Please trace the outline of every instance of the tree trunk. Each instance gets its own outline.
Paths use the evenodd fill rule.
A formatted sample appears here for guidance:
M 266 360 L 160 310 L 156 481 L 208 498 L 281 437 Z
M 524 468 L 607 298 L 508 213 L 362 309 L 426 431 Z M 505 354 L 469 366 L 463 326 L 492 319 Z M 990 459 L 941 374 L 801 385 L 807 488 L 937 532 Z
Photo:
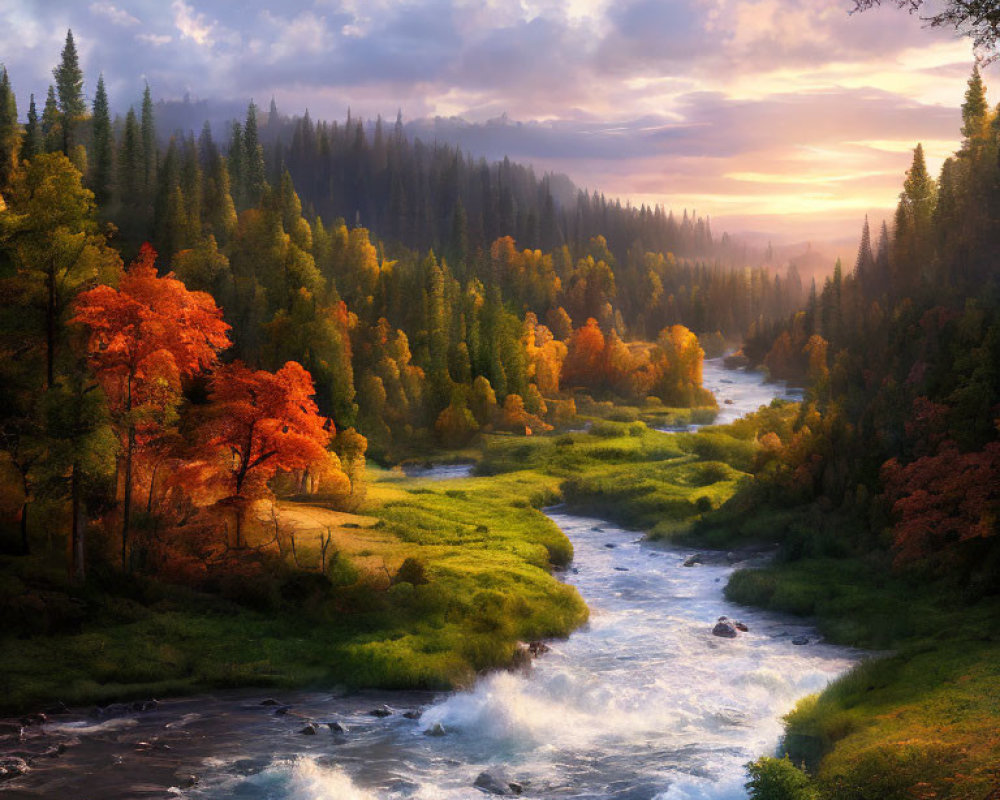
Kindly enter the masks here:
M 242 509 L 237 508 L 235 512 L 235 545 L 236 549 L 240 549 L 242 546 L 242 530 L 243 514 Z
M 126 451 L 124 485 L 121 554 L 123 571 L 129 571 L 127 556 L 127 547 L 130 525 L 130 518 L 132 499 L 132 485 L 133 455 L 135 443 L 135 434 L 134 429 L 130 424 L 128 434 Z
M 127 557 L 127 547 L 130 524 L 130 518 L 132 498 L 132 479 L 133 457 L 136 437 L 134 425 L 131 418 L 132 402 L 132 376 L 129 375 L 127 384 L 126 407 L 127 440 L 126 446 L 124 484 L 123 491 L 123 507 L 121 555 L 123 571 L 128 572 L 129 568 Z
M 26 498 L 22 505 L 21 512 L 20 528 L 21 536 L 21 545 L 22 555 L 30 555 L 30 548 L 28 532 L 28 514 L 29 504 Z
M 54 383 L 54 362 L 55 354 L 56 320 L 55 273 L 54 264 L 47 275 L 47 285 L 48 295 L 46 313 L 46 387 L 51 388 Z
M 155 482 L 159 465 L 157 462 L 154 466 L 150 480 L 150 484 L 147 502 L 146 514 L 152 514 L 152 510 L 154 494 Z
M 74 464 L 72 470 L 71 482 L 72 504 L 72 549 L 71 558 L 72 578 L 82 583 L 85 579 L 85 538 L 87 523 L 86 510 L 82 492 L 82 483 L 79 477 L 78 465 Z

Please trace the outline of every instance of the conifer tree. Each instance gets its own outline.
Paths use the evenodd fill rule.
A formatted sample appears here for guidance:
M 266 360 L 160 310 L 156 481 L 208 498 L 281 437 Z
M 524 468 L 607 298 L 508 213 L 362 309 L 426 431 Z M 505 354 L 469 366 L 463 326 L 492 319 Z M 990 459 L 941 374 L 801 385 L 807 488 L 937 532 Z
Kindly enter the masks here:
M 232 188 L 232 194 L 236 209 L 240 211 L 247 206 L 245 185 L 246 187 L 243 129 L 239 122 L 234 120 L 232 124 L 231 135 L 228 149 L 227 162 Z
M 16 166 L 20 147 L 21 133 L 17 115 L 16 98 L 11 88 L 6 68 L 0 68 L 0 190 L 4 189 L 9 185 L 12 172 Z
M 866 214 L 854 272 L 855 276 L 866 282 L 871 276 L 875 261 L 871 245 L 871 238 L 869 222 Z
M 986 139 L 988 127 L 988 107 L 985 91 L 978 64 L 976 64 L 969 79 L 962 110 L 963 125 L 961 130 L 963 137 L 962 152 L 975 155 Z
M 50 85 L 48 91 L 42 117 L 42 133 L 45 151 L 50 153 L 62 150 L 63 138 L 61 116 L 54 86 Z
M 91 184 L 98 205 L 104 205 L 109 201 L 112 193 L 113 169 L 113 140 L 108 99 L 102 74 L 98 81 L 93 107 L 93 165 Z
M 119 157 L 117 162 L 118 172 L 118 178 L 117 183 L 122 200 L 127 203 L 135 203 L 144 188 L 145 177 L 143 153 L 140 128 L 134 108 L 130 108 L 127 112 Z
M 245 186 L 247 203 L 252 207 L 258 206 L 264 193 L 265 183 L 265 169 L 263 149 L 259 141 L 256 114 L 256 105 L 251 101 L 248 107 L 243 134 L 243 146 L 245 173 Z
M 29 160 L 39 153 L 44 151 L 44 145 L 34 94 L 32 93 L 30 97 L 24 136 L 21 143 L 20 160 Z
M 61 149 L 69 156 L 74 144 L 74 131 L 77 123 L 87 114 L 83 96 L 83 75 L 79 62 L 72 31 L 68 30 L 59 66 L 53 69 L 53 76 L 55 80 L 62 126 L 62 136 Z
M 147 82 L 144 90 L 141 109 L 141 130 L 143 177 L 143 188 L 148 198 L 155 193 L 155 183 L 158 165 L 158 151 L 156 137 L 153 104 L 151 98 L 150 88 Z

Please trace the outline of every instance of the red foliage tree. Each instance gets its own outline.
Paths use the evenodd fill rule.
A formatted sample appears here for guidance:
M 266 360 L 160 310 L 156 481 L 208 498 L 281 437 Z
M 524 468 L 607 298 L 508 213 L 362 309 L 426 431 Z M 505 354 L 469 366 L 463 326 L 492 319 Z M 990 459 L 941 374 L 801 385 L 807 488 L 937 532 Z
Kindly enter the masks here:
M 210 478 L 219 484 L 222 505 L 233 508 L 236 519 L 236 547 L 242 546 L 243 515 L 250 502 L 267 494 L 267 483 L 277 472 L 304 469 L 324 462 L 328 456 L 326 449 L 334 430 L 332 421 L 321 416 L 313 399 L 315 389 L 309 372 L 296 362 L 288 362 L 276 373 L 252 370 L 239 361 L 219 367 L 213 374 L 210 384 L 210 411 L 199 437 L 200 464 L 208 464 Z
M 973 539 L 997 536 L 1000 507 L 1000 441 L 987 444 L 981 451 L 962 453 L 953 442 L 945 442 L 936 455 L 922 457 L 904 466 L 893 458 L 882 467 L 882 476 L 887 496 L 898 519 L 894 532 L 897 566 L 951 550 L 960 543 Z
M 228 327 L 210 294 L 189 291 L 173 274 L 159 276 L 155 267 L 156 251 L 147 243 L 142 246 L 138 257 L 120 277 L 118 289 L 103 284 L 77 297 L 74 321 L 88 328 L 88 358 L 109 402 L 121 446 L 124 474 L 122 509 L 122 566 L 126 570 L 133 483 L 133 465 L 137 446 L 161 433 L 165 416 L 174 409 L 179 398 L 181 381 L 215 365 L 219 351 L 229 346 Z

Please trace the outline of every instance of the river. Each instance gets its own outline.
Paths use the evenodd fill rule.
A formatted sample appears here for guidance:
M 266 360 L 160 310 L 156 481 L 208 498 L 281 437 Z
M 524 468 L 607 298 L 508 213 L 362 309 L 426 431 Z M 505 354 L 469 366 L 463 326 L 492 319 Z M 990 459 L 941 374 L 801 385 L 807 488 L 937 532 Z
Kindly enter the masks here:
M 101 723 L 78 719 L 47 725 L 50 735 L 75 742 L 63 755 L 4 788 L 14 797 L 249 799 L 263 800 L 474 800 L 486 796 L 472 785 L 483 771 L 499 767 L 531 797 L 633 800 L 727 800 L 745 797 L 743 763 L 777 748 L 783 716 L 801 696 L 819 690 L 858 659 L 859 653 L 819 642 L 814 632 L 799 621 L 728 604 L 721 591 L 733 567 L 716 564 L 684 567 L 693 551 L 646 544 L 636 532 L 552 508 L 548 513 L 573 542 L 576 557 L 564 578 L 576 586 L 591 608 L 591 622 L 521 672 L 501 672 L 482 677 L 471 690 L 441 695 L 425 693 L 278 693 L 275 697 L 292 708 L 278 715 L 265 692 L 243 692 L 168 701 L 158 709 Z M 733 410 L 743 414 L 786 390 L 753 374 L 728 372 L 707 362 L 706 376 L 731 393 Z M 711 636 L 712 625 L 721 614 L 744 621 L 750 630 L 733 640 Z M 308 720 L 340 723 L 347 732 L 335 733 L 324 725 L 315 736 L 301 733 Z M 376 718 L 370 711 L 386 704 L 392 715 Z M 796 647 L 793 637 L 808 637 L 810 644 Z

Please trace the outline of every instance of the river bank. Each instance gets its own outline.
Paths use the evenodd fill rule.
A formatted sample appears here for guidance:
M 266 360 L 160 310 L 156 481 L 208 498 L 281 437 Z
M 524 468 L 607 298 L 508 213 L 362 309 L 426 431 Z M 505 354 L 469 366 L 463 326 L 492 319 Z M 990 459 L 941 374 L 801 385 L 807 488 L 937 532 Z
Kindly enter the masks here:
M 641 542 L 636 533 L 603 521 L 553 509 L 547 513 L 573 543 L 576 557 L 564 577 L 593 609 L 589 623 L 522 671 L 492 673 L 459 693 L 240 692 L 169 701 L 146 713 L 125 713 L 108 721 L 59 716 L 41 728 L 53 743 L 70 743 L 64 755 L 46 762 L 12 785 L 13 797 L 38 797 L 40 792 L 94 793 L 107 798 L 135 797 L 139 784 L 144 797 L 358 799 L 434 798 L 461 800 L 479 795 L 472 786 L 481 773 L 502 771 L 534 797 L 729 798 L 741 789 L 744 762 L 777 746 L 782 716 L 803 695 L 819 689 L 857 660 L 858 653 L 821 643 L 808 625 L 785 616 L 740 608 L 724 599 L 722 589 L 735 566 L 723 564 L 684 567 L 695 551 Z M 742 619 L 750 630 L 733 641 L 711 636 L 712 623 L 722 614 Z M 93 773 L 95 764 L 116 763 L 115 769 Z M 315 734 L 303 733 L 311 722 L 320 723 Z M 792 644 L 803 635 L 809 645 Z

